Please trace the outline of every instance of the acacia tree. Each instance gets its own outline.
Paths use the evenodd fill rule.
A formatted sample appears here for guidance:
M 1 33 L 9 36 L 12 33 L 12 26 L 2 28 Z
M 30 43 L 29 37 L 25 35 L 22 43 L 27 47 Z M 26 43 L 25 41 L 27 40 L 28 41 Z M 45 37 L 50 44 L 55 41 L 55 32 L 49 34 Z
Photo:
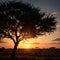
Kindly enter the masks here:
M 29 4 L 27 4 L 20 2 L 9 2 L 5 3 L 0 3 L 0 39 L 5 38 L 9 38 L 14 42 L 14 46 L 12 56 L 14 57 L 16 54 L 17 47 L 20 41 L 24 39 L 25 38 L 33 38 L 39 35 L 45 35 L 46 33 L 50 33 L 54 31 L 56 28 L 56 24 L 55 17 L 51 16 L 53 15 L 46 16 L 46 15 L 43 11 L 43 13 L 39 10 L 41 9 L 36 8 L 33 6 Z

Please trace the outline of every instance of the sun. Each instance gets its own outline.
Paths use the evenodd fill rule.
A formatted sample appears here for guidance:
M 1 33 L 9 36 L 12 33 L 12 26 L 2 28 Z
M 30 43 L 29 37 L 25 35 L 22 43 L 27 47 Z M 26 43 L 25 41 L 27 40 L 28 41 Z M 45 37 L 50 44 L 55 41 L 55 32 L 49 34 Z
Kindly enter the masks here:
M 26 43 L 20 42 L 18 46 L 18 48 L 22 48 L 27 49 L 31 48 L 31 45 L 28 43 Z
M 24 48 L 29 49 L 30 48 L 30 44 L 26 44 L 25 43 Z
M 19 42 L 18 48 L 29 49 L 34 47 L 34 45 L 32 44 L 34 41 L 34 39 L 32 37 L 31 39 L 27 39 L 27 40 L 24 39 L 23 41 Z

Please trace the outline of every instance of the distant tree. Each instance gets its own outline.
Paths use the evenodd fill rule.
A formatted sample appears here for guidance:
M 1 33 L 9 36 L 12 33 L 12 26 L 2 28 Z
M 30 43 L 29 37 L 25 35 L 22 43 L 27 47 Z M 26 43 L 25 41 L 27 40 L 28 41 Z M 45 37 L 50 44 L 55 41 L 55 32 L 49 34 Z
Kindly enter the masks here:
M 49 49 L 53 50 L 57 48 L 55 47 L 50 47 Z
M 56 24 L 55 17 L 54 17 L 51 15 L 47 16 L 43 11 L 43 13 L 39 10 L 41 9 L 36 8 L 33 6 L 29 4 L 27 4 L 20 2 L 8 2 L 6 3 L 0 3 L 0 39 L 5 38 L 9 38 L 14 42 L 14 46 L 12 56 L 14 57 L 16 54 L 17 47 L 20 41 L 22 41 L 25 37 L 25 39 L 28 38 L 33 38 L 39 35 L 45 35 L 46 33 L 50 33 L 54 31 L 56 28 Z
M 3 47 L 2 47 L 0 48 L 0 52 L 2 52 L 6 49 Z

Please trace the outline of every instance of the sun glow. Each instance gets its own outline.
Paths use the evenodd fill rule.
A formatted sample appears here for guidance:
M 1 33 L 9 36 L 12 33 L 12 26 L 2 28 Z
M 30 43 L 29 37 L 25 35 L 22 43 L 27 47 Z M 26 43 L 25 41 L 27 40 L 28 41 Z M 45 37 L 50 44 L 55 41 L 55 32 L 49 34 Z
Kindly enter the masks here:
M 33 43 L 33 40 L 35 39 L 26 39 L 28 40 L 24 40 L 19 43 L 18 48 L 21 48 L 28 49 L 33 47 L 31 43 Z
M 21 41 L 18 46 L 18 48 L 25 48 L 23 49 L 27 48 L 25 49 L 30 48 L 30 44 L 28 43 L 23 42 L 25 41 Z
M 27 48 L 31 48 L 29 44 L 25 44 L 24 47 L 24 48 L 29 49 Z
M 28 43 L 23 43 L 25 44 L 21 43 L 20 43 L 18 47 L 18 48 L 22 48 L 27 49 L 31 48 L 30 44 Z

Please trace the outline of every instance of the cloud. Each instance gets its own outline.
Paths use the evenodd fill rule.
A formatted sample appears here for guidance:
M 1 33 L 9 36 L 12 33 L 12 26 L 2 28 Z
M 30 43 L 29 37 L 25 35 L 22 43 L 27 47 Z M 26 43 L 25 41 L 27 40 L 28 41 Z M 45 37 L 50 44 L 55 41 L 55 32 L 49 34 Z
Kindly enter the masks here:
M 41 44 L 37 42 L 33 43 L 28 43 L 31 44 Z
M 58 13 L 56 12 L 51 13 L 54 15 L 55 15 Z
M 51 41 L 55 41 L 57 42 L 48 43 L 51 44 L 60 45 L 60 38 L 57 38 Z
M 60 44 L 60 43 L 48 43 L 51 44 Z
M 41 44 L 38 42 L 31 42 L 29 43 L 25 42 L 23 43 L 30 44 Z
M 60 41 L 60 38 L 57 38 L 52 41 Z
M 0 42 L 1 43 L 5 43 L 7 42 L 1 41 Z
M 56 11 L 52 12 L 51 14 L 55 15 L 60 14 L 60 12 Z
M 57 28 L 60 28 L 60 24 L 57 24 Z

